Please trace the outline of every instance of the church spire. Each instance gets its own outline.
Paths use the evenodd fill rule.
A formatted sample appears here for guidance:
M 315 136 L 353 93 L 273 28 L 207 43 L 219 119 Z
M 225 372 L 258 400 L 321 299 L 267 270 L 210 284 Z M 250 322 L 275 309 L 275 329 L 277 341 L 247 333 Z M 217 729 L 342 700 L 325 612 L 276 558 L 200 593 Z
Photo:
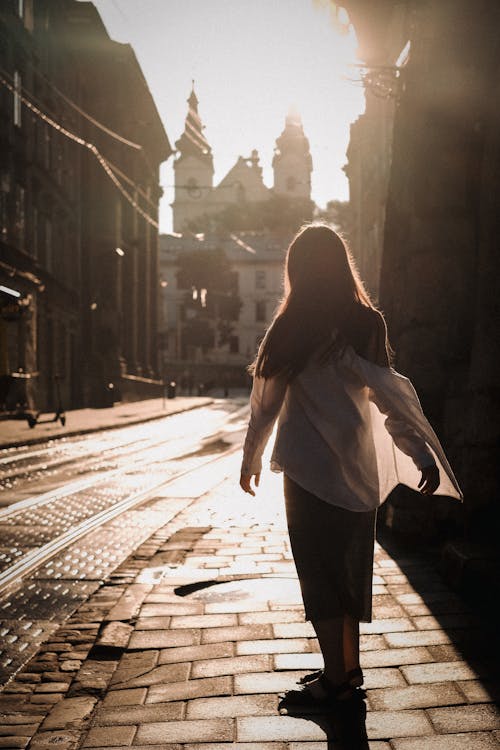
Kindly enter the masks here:
M 274 191 L 279 194 L 286 194 L 292 197 L 298 197 L 310 199 L 311 185 L 312 160 L 308 140 L 304 133 L 302 122 L 300 114 L 292 107 L 285 118 L 285 127 L 281 134 L 276 140 L 276 147 L 272 165 L 274 170 Z
M 189 106 L 185 121 L 184 131 L 180 138 L 176 141 L 176 147 L 179 154 L 179 158 L 189 155 L 212 162 L 211 148 L 203 133 L 204 127 L 198 112 L 198 99 L 195 92 L 193 79 L 191 93 L 187 101 Z

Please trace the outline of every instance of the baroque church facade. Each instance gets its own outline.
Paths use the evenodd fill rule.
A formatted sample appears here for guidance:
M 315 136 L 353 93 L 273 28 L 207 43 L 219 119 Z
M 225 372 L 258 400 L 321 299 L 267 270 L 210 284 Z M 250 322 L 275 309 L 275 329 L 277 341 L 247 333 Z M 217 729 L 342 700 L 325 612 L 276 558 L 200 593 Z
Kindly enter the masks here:
M 277 231 L 250 229 L 243 231 L 207 232 L 211 216 L 215 216 L 232 206 L 254 204 L 262 205 L 278 196 L 310 201 L 312 162 L 308 142 L 298 113 L 290 112 L 286 117 L 284 129 L 277 139 L 273 161 L 274 184 L 271 189 L 264 184 L 258 153 L 255 149 L 248 158 L 240 156 L 230 170 L 216 186 L 213 181 L 214 170 L 212 149 L 204 135 L 204 127 L 198 111 L 198 101 L 193 87 L 189 99 L 184 131 L 176 143 L 177 154 L 174 167 L 173 233 L 160 235 L 160 257 L 162 284 L 163 328 L 163 357 L 166 371 L 179 380 L 182 374 L 195 375 L 195 381 L 236 384 L 245 382 L 245 367 L 252 359 L 283 293 L 283 258 L 292 235 L 298 227 L 291 226 L 286 235 Z M 184 253 L 222 249 L 230 262 L 241 307 L 237 319 L 232 322 L 231 336 L 223 344 L 215 338 L 215 346 L 204 350 L 188 345 L 184 332 L 186 328 L 186 290 L 179 287 L 177 276 L 179 257 Z
M 196 231 L 196 220 L 204 216 L 218 213 L 231 204 L 245 202 L 253 203 L 265 201 L 273 195 L 310 199 L 312 163 L 308 140 L 304 133 L 300 115 L 291 110 L 286 118 L 284 130 L 277 139 L 273 161 L 274 185 L 272 189 L 266 187 L 263 181 L 258 152 L 254 149 L 248 158 L 240 157 L 218 185 L 213 185 L 214 168 L 212 150 L 203 133 L 204 129 L 198 110 L 198 100 L 193 87 L 189 99 L 184 131 L 176 143 L 177 155 L 174 165 L 175 198 L 172 204 L 174 232 L 184 232 L 190 227 Z

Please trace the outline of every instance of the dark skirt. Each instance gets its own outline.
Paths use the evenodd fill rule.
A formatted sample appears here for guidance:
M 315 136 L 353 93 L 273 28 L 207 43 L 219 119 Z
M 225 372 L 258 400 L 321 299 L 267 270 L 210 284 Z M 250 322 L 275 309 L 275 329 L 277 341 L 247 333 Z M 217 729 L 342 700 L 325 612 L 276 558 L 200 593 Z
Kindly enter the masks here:
M 376 511 L 354 512 L 330 504 L 311 494 L 285 475 L 284 488 L 287 520 L 292 551 L 300 583 L 307 620 L 323 620 L 347 614 L 360 621 L 372 622 L 372 588 Z

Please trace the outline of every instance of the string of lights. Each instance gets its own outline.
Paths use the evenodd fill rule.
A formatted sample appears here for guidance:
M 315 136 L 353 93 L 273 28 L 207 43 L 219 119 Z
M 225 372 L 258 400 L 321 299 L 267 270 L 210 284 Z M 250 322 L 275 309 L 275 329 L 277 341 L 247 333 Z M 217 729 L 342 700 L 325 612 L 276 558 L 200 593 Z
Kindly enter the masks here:
M 142 146 L 126 138 L 102 123 L 83 109 L 65 94 L 40 70 L 30 62 L 27 62 L 29 66 L 37 76 L 41 78 L 50 88 L 72 108 L 93 125 L 121 143 L 134 149 L 139 150 L 143 150 Z
M 135 210 L 150 224 L 156 228 L 160 228 L 158 222 L 145 211 L 142 208 L 135 199 L 123 186 L 115 174 L 110 164 L 102 155 L 94 144 L 88 141 L 72 132 L 42 111 L 12 85 L 0 74 L 0 83 L 22 102 L 28 109 L 40 119 L 45 122 L 58 132 L 79 145 L 88 149 L 95 157 L 105 172 L 118 190 Z M 140 189 L 128 178 L 126 179 L 138 190 Z

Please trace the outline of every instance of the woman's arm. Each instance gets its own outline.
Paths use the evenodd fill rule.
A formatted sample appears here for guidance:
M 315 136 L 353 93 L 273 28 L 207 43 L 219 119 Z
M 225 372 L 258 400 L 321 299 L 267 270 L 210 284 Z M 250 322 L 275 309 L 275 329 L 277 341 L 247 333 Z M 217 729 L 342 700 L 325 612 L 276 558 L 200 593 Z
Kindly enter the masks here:
M 401 414 L 395 405 L 395 401 L 386 394 L 382 388 L 378 389 L 372 385 L 369 391 L 369 396 L 380 412 L 386 415 L 385 426 L 399 449 L 411 458 L 418 469 L 423 473 L 419 485 L 420 491 L 424 494 L 431 494 L 439 487 L 439 471 L 436 465 L 435 460 L 425 441 Z M 373 329 L 369 341 L 367 359 L 381 367 L 390 370 L 389 349 L 386 324 L 382 315 L 375 310 Z
M 243 490 L 251 494 L 255 494 L 251 487 L 251 477 L 256 476 L 255 484 L 258 485 L 262 464 L 262 455 L 269 439 L 283 402 L 288 381 L 283 377 L 263 378 L 255 376 L 250 400 L 251 414 L 244 445 L 240 484 Z

